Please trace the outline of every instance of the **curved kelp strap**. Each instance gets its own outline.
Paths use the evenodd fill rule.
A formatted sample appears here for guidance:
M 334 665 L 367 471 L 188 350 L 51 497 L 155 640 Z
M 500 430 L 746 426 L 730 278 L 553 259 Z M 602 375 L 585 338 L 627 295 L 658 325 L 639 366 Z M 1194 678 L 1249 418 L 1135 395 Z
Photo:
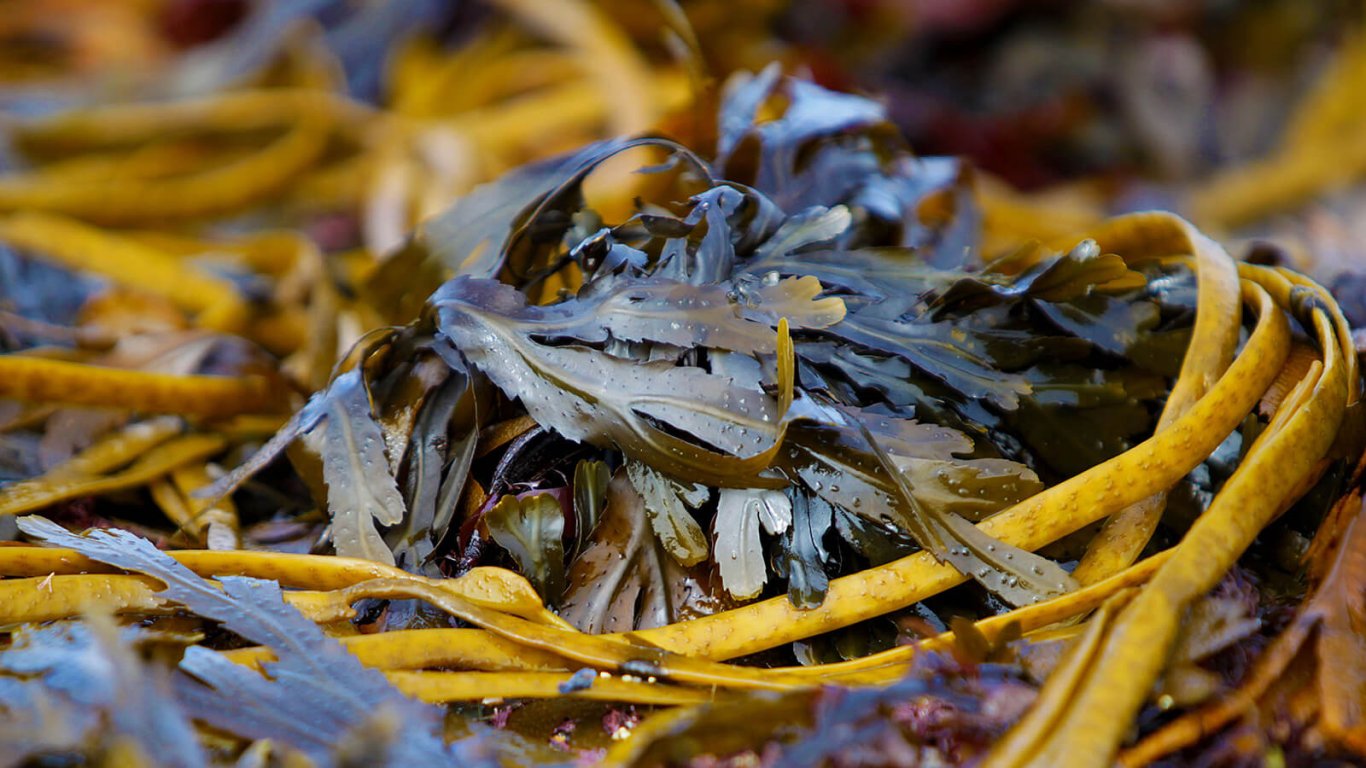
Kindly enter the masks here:
M 1185 220 L 1167 213 L 1145 213 L 1118 217 L 1091 234 L 1103 252 L 1115 252 L 1131 260 L 1164 253 L 1192 253 L 1198 281 L 1197 308 L 1191 341 L 1156 428 L 1158 432 L 1167 429 L 1212 387 L 1230 364 L 1239 335 L 1241 315 L 1239 278 L 1236 265 L 1221 246 L 1198 232 Z M 1092 541 L 1072 577 L 1084 585 L 1106 579 L 1132 564 L 1148 543 L 1165 508 L 1166 494 L 1164 490 L 1113 515 Z
M 1046 683 L 1038 706 L 994 748 L 986 764 L 993 766 L 1054 765 L 1065 759 L 1071 765 L 1109 765 L 1165 665 L 1186 607 L 1215 586 L 1264 526 L 1313 481 L 1337 433 L 1352 387 L 1333 324 L 1324 310 L 1312 309 L 1312 324 L 1323 351 L 1323 363 L 1315 363 L 1288 396 L 1227 483 L 1145 588 L 1112 619 L 1098 617 L 1092 633 L 1104 636 L 1092 653 L 1073 653 Z M 1259 286 L 1253 289 L 1267 311 L 1272 297 Z
M 1258 322 L 1241 353 L 1218 383 L 1173 425 L 1130 450 L 982 521 L 979 525 L 987 534 L 1018 547 L 1034 550 L 1172 486 L 1208 456 L 1237 427 L 1276 377 L 1288 354 L 1290 338 L 1288 322 L 1264 291 L 1249 287 L 1250 296 L 1258 305 Z M 922 552 L 830 582 L 827 600 L 818 609 L 800 610 L 781 597 L 706 617 L 636 633 L 637 637 L 666 649 L 714 659 L 733 658 L 845 626 L 903 608 L 967 580 L 951 566 L 937 563 L 930 554 Z

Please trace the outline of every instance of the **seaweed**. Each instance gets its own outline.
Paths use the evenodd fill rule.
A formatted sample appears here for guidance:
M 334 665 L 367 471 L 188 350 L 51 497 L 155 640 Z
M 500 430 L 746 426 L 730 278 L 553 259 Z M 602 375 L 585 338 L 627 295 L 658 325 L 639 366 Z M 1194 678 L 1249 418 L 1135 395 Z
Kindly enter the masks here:
M 1361 450 L 1360 374 L 1351 329 L 1332 295 L 1282 263 L 1309 263 L 1261 246 L 1244 263 L 1172 213 L 1100 217 L 1102 198 L 1128 209 L 1123 179 L 1038 194 L 1013 190 L 962 158 L 916 156 L 897 127 L 907 105 L 828 87 L 845 76 L 817 57 L 814 81 L 774 63 L 753 74 L 725 70 L 771 60 L 774 50 L 735 46 L 756 28 L 716 23 L 714 3 L 657 3 L 648 21 L 610 2 L 500 0 L 478 11 L 407 2 L 379 12 L 327 1 L 301 9 L 250 8 L 161 75 L 118 81 L 127 103 L 73 82 L 55 113 L 0 85 L 0 102 L 32 111 L 6 123 L 0 213 L 0 534 L 57 546 L 0 546 L 0 737 L 14 762 L 65 756 L 99 764 L 493 764 L 573 759 L 610 762 L 1108 764 L 1187 750 L 1210 759 L 1283 748 L 1315 758 L 1362 752 L 1352 628 L 1360 621 L 1358 496 L 1336 505 Z M 1320 148 L 1351 135 L 1359 43 L 1351 39 L 1268 162 L 1197 184 L 1180 201 L 1217 231 L 1356 172 L 1356 151 L 1331 164 Z M 1292 612 L 1306 539 L 1313 531 L 1307 600 Z M 277 22 L 307 16 L 317 23 L 289 38 Z M 1019 10 L 998 25 L 1006 37 L 1035 12 Z M 775 21 L 766 11 L 736 7 L 721 15 Z
M 382 723 L 379 733 L 390 730 L 382 748 L 373 742 L 365 749 L 383 764 L 405 764 L 411 761 L 477 765 L 481 748 L 475 745 L 446 747 L 441 738 L 439 713 L 399 694 L 377 671 L 367 668 L 311 621 L 283 601 L 278 583 L 244 577 L 221 577 L 216 584 L 202 579 L 157 550 L 149 542 L 125 531 L 95 531 L 80 537 L 43 518 L 31 515 L 19 523 L 25 532 L 48 543 L 65 545 L 93 559 L 148 575 L 165 584 L 163 595 L 191 612 L 216 622 L 247 640 L 265 645 L 275 653 L 276 661 L 265 666 L 269 677 L 226 660 L 221 654 L 199 646 L 187 647 L 174 688 L 177 703 L 189 717 L 250 740 L 271 739 L 327 765 L 337 759 L 336 748 L 357 731 Z

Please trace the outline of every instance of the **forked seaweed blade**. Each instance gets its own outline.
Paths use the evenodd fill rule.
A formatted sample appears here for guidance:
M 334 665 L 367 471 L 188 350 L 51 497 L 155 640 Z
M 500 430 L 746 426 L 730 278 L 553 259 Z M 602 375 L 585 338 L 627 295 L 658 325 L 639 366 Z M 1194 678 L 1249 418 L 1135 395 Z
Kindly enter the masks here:
M 1010 604 L 1020 606 L 1065 593 L 1076 587 L 1070 575 L 1051 560 L 995 539 L 958 515 L 938 509 L 928 509 L 917 500 L 908 480 L 865 426 L 859 423 L 860 430 L 883 470 L 889 475 L 900 498 L 910 512 L 904 521 L 907 529 L 918 542 L 941 561 L 950 563 L 959 571 L 975 580 Z
M 91 559 L 156 578 L 167 586 L 161 594 L 199 616 L 214 620 L 249 641 L 269 647 L 278 660 L 266 665 L 270 678 L 199 645 L 189 648 L 180 668 L 195 679 L 182 679 L 176 692 L 195 717 L 227 732 L 251 739 L 269 738 L 302 751 L 321 764 L 332 764 L 334 749 L 349 735 L 387 709 L 396 728 L 386 763 L 401 766 L 407 758 L 444 766 L 463 758 L 484 764 L 475 751 L 441 742 L 439 711 L 401 695 L 378 670 L 367 667 L 284 600 L 277 582 L 241 577 L 221 577 L 216 583 L 199 577 L 142 538 L 122 530 L 95 530 L 79 536 L 39 516 L 20 518 L 19 528 L 34 538 L 74 550 Z

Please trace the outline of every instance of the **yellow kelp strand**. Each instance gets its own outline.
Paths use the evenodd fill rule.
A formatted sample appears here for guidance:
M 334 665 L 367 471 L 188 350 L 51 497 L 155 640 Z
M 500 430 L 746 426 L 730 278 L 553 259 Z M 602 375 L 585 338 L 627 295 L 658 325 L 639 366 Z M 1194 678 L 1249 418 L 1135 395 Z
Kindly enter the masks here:
M 374 110 L 350 99 L 320 90 L 303 88 L 279 88 L 275 89 L 250 89 L 214 95 L 210 97 L 162 103 L 118 104 L 70 111 L 15 126 L 16 141 L 27 150 L 48 154 L 65 154 L 113 149 L 165 139 L 169 136 L 225 132 L 248 133 L 293 125 L 306 115 L 323 115 L 340 129 L 360 127 L 376 114 Z
M 149 614 L 168 613 L 177 610 L 176 604 L 163 599 L 157 594 L 165 587 L 155 579 L 139 575 L 109 574 L 50 574 L 46 576 L 0 580 L 0 624 L 6 625 L 27 622 L 41 622 L 75 618 L 93 609 L 119 614 Z M 311 620 L 321 624 L 353 618 L 354 612 L 338 593 L 302 591 L 284 592 L 284 599 Z
M 1116 594 L 1145 583 L 1172 552 L 1168 550 L 1148 558 L 1107 579 L 1082 587 L 1077 591 L 974 622 L 975 629 L 989 639 L 993 639 L 1013 626 L 1022 633 L 1028 633 L 1094 611 Z M 948 650 L 955 642 L 955 632 L 949 631 L 922 640 L 851 660 L 821 665 L 782 668 L 788 673 L 815 677 L 828 684 L 878 684 L 891 683 L 903 676 L 916 656 L 925 652 Z
M 165 553 L 202 577 L 243 576 L 278 581 L 282 586 L 321 591 L 339 590 L 372 579 L 409 580 L 453 595 L 481 607 L 564 629 L 569 624 L 545 608 L 536 592 L 522 576 L 501 568 L 477 567 L 458 577 L 447 579 L 427 579 L 372 561 L 334 556 L 245 551 L 212 551 L 188 550 Z M 67 549 L 17 546 L 0 548 L 0 574 L 16 576 L 45 576 L 49 574 L 91 573 L 110 573 L 116 570 Z
M 149 486 L 153 499 L 179 530 L 211 549 L 236 549 L 240 547 L 238 519 L 235 505 L 230 499 L 208 500 L 196 498 L 193 494 L 197 489 L 210 485 L 212 480 L 204 464 L 193 464 L 172 470 L 169 479 L 158 480 Z
M 782 317 L 779 321 L 777 328 L 776 357 L 776 362 L 778 386 L 778 411 L 779 415 L 787 413 L 794 399 L 795 375 L 795 349 L 790 335 L 787 317 Z
M 73 185 L 63 178 L 49 179 L 40 171 L 31 175 L 0 177 L 0 210 L 40 210 L 107 224 L 126 224 L 223 214 L 261 202 L 283 191 L 294 179 L 322 156 L 332 126 L 325 113 L 305 113 L 294 126 L 260 150 L 212 168 L 169 178 L 121 179 Z
M 558 654 L 571 661 L 602 670 L 637 675 L 647 675 L 679 683 L 761 690 L 787 690 L 812 684 L 774 671 L 722 664 L 666 651 L 639 641 L 633 636 L 592 635 L 530 622 L 515 616 L 477 606 L 433 585 L 411 580 L 382 579 L 356 585 L 347 591 L 350 598 L 421 599 L 465 621 L 493 632 L 506 639 L 540 650 Z
M 385 670 L 449 667 L 487 671 L 559 671 L 576 666 L 560 655 L 524 646 L 482 629 L 454 629 L 434 628 L 397 631 L 341 638 L 341 642 L 366 665 Z M 1166 551 L 1145 560 L 1112 578 L 1070 594 L 979 621 L 974 626 L 990 639 L 1013 624 L 1023 632 L 1029 632 L 1095 609 L 1116 593 L 1144 583 L 1171 553 Z M 886 684 L 900 678 L 917 653 L 945 649 L 954 643 L 954 633 L 948 632 L 911 644 L 857 659 L 832 664 L 776 669 L 780 675 L 811 679 L 811 684 Z M 257 666 L 274 658 L 269 649 L 256 647 L 225 652 L 234 662 Z
M 125 469 L 108 475 L 88 476 L 70 476 L 59 473 L 54 477 L 43 477 L 17 482 L 0 489 L 0 515 L 11 515 L 34 511 L 59 502 L 83 496 L 98 495 L 114 491 L 138 487 L 166 475 L 178 467 L 203 461 L 221 452 L 226 446 L 226 440 L 219 435 L 191 434 L 164 442 L 150 449 Z
M 177 375 L 114 368 L 14 354 L 0 355 L 0 398 L 45 403 L 118 408 L 147 413 L 172 413 L 189 416 L 222 417 L 279 410 L 283 406 L 282 391 L 266 377 L 253 375 L 233 377 L 195 374 Z
M 437 704 L 459 701 L 479 701 L 493 699 L 558 698 L 564 696 L 594 700 L 665 706 L 692 705 L 713 701 L 717 695 L 714 691 L 660 684 L 642 679 L 602 675 L 595 676 L 586 685 L 578 686 L 570 673 L 542 672 L 501 673 L 423 671 L 419 672 L 390 672 L 385 676 L 401 691 L 425 702 Z
M 87 448 L 49 470 L 43 477 L 50 480 L 61 477 L 86 477 L 104 474 L 133 462 L 147 451 L 184 431 L 184 424 L 178 417 L 164 416 L 135 423 L 103 437 Z
M 1197 277 L 1197 307 L 1192 337 L 1182 362 L 1180 373 L 1171 390 L 1156 426 L 1157 433 L 1166 429 L 1190 409 L 1192 405 L 1212 387 L 1231 362 L 1241 326 L 1240 288 L 1237 267 L 1222 247 L 1198 232 L 1188 222 L 1168 214 L 1139 214 L 1115 218 L 1091 236 L 1104 252 L 1135 253 L 1145 244 L 1179 245 L 1179 252 L 1191 252 Z M 1082 585 L 1100 581 L 1132 565 L 1155 532 L 1166 503 L 1166 488 L 1162 491 L 1115 514 L 1091 542 L 1072 576 Z
M 1251 668 L 1234 690 L 1228 691 L 1149 734 L 1119 754 L 1117 764 L 1129 768 L 1146 765 L 1190 745 L 1240 719 L 1253 714 L 1258 703 L 1274 701 L 1312 691 L 1315 711 L 1294 714 L 1295 721 L 1312 722 L 1312 732 L 1332 744 L 1359 749 L 1366 738 L 1361 719 L 1360 696 L 1363 660 L 1360 654 L 1361 577 L 1366 561 L 1366 514 L 1359 485 L 1365 464 L 1358 462 L 1351 481 L 1354 489 L 1339 499 L 1315 533 L 1314 543 L 1305 556 L 1311 580 L 1316 582 L 1310 597 L 1300 605 L 1293 620 L 1256 658 Z M 1267 693 L 1278 688 L 1273 699 Z M 1296 666 L 1297 659 L 1310 663 Z M 1314 669 L 1306 675 L 1304 665 Z
M 195 269 L 175 256 L 127 237 L 115 234 L 58 216 L 25 212 L 0 219 L 0 241 L 58 263 L 72 270 L 97 274 L 125 287 L 163 297 L 195 316 L 198 324 L 211 330 L 229 332 L 241 331 L 247 319 L 246 303 L 229 281 Z
M 607 114 L 612 134 L 630 135 L 651 129 L 660 114 L 651 86 L 648 65 L 630 40 L 603 10 L 583 0 L 495 0 L 494 5 L 506 11 L 530 27 L 577 53 L 581 67 L 592 75 L 602 103 L 613 105 Z
M 168 604 L 155 595 L 161 586 L 156 580 L 143 576 L 75 575 L 50 575 L 40 577 L 0 580 L 0 623 L 7 624 L 50 621 L 79 616 L 87 610 L 96 609 L 109 613 L 152 613 L 166 610 Z
M 454 628 L 432 628 L 428 629 L 400 630 L 339 638 L 340 642 L 366 665 L 384 670 L 439 668 L 453 668 L 484 671 L 529 671 L 540 672 L 572 670 L 574 666 L 559 655 L 527 647 L 480 629 Z M 267 647 L 253 647 L 226 651 L 224 655 L 235 662 L 259 668 L 261 663 L 273 660 L 275 656 Z
M 1073 642 L 1040 691 L 1027 717 L 996 742 L 987 760 L 1000 759 L 1009 760 L 1016 756 L 1023 758 L 1042 741 L 1048 738 L 1049 732 L 1053 727 L 1062 727 L 1060 712 L 1066 708 L 1073 691 L 1100 653 L 1114 611 L 1118 609 L 1123 598 L 1116 596 L 1114 604 L 1105 606 L 1085 626 L 1084 634 Z M 1094 760 L 1089 757 L 1076 756 L 1089 764 Z
M 1104 211 L 1099 190 L 1076 187 L 1067 187 L 1028 193 L 1017 192 L 1006 182 L 976 169 L 973 174 L 973 188 L 983 216 L 983 254 L 989 258 L 1032 241 L 1055 243 L 1064 239 L 1072 239 L 1070 245 L 1076 243 L 1073 234 L 1090 230 L 1104 219 Z
M 1359 371 L 1359 362 L 1351 325 L 1331 293 L 1324 286 L 1301 274 L 1285 268 L 1274 268 L 1244 263 L 1239 263 L 1240 275 L 1262 285 L 1281 303 L 1287 306 L 1291 304 L 1294 287 L 1306 288 L 1319 299 L 1319 308 L 1328 314 L 1334 326 L 1349 386 L 1348 405 L 1353 407 L 1359 400 L 1362 384 Z
M 557 132 L 579 129 L 604 120 L 613 114 L 611 106 L 616 100 L 606 103 L 602 102 L 601 91 L 594 85 L 581 82 L 571 82 L 503 104 L 480 108 L 442 121 L 477 146 L 505 154 L 530 151 L 541 143 L 555 141 Z M 691 98 L 687 78 L 679 72 L 663 72 L 651 77 L 649 89 L 666 112 L 685 109 Z
M 1366 37 L 1359 30 L 1344 41 L 1326 75 L 1318 81 L 1312 93 L 1298 105 L 1279 147 L 1265 158 L 1218 173 L 1196 188 L 1188 204 L 1197 222 L 1208 227 L 1234 227 L 1305 202 L 1316 195 L 1346 186 L 1366 171 L 1366 114 L 1360 94 L 1366 86 Z

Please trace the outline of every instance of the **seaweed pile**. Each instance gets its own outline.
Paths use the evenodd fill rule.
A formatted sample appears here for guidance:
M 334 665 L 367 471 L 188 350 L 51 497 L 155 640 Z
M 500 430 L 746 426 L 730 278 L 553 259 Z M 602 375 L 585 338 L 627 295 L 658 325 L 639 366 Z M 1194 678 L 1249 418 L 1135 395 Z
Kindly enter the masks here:
M 514 764 L 581 759 L 626 766 L 733 760 L 781 764 L 1139 764 L 1188 747 L 1259 710 L 1281 718 L 1275 749 L 1316 756 L 1363 751 L 1360 530 L 1361 380 L 1349 326 L 1329 291 L 1286 267 L 1239 261 L 1174 213 L 1129 213 L 1055 239 L 1020 237 L 1059 222 L 1003 228 L 1003 199 L 981 194 L 967 161 L 913 155 L 879 103 L 768 69 L 732 75 L 717 98 L 715 125 L 681 141 L 654 134 L 605 139 L 514 169 L 427 218 L 405 197 L 389 225 L 421 219 L 415 232 L 374 263 L 323 253 L 299 233 L 262 229 L 215 240 L 185 224 L 280 198 L 320 165 L 366 162 L 412 131 L 308 82 L 317 73 L 295 61 L 297 82 L 185 104 L 106 108 L 36 121 L 20 137 L 41 170 L 0 184 L 5 271 L 0 393 L 7 399 L 0 511 L 29 542 L 0 547 L 0 740 L 11 763 L 57 755 L 116 764 Z M 226 121 L 240 131 L 229 163 L 205 171 L 195 143 Z M 609 53 L 623 51 L 592 15 L 576 18 Z M 506 3 L 529 20 L 543 19 L 535 4 Z M 355 125 L 385 138 L 347 144 Z M 182 229 L 132 229 L 171 220 Z

